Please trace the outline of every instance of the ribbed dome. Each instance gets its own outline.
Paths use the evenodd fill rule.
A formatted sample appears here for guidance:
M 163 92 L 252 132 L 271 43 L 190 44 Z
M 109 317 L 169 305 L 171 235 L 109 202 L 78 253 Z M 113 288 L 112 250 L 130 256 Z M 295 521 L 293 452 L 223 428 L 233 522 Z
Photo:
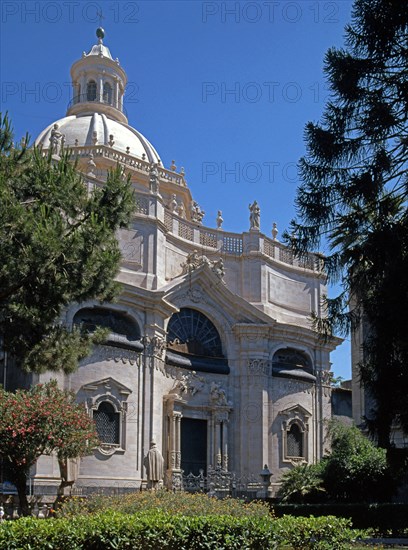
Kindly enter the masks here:
M 112 148 L 140 158 L 145 154 L 145 158 L 150 162 L 158 162 L 160 158 L 157 152 L 148 140 L 136 130 L 127 124 L 118 122 L 109 118 L 105 114 L 95 113 L 94 114 L 78 116 L 73 115 L 65 117 L 49 125 L 37 138 L 35 142 L 37 146 L 41 145 L 45 149 L 50 148 L 50 143 L 51 131 L 56 123 L 58 126 L 58 130 L 64 137 L 64 147 L 103 145 L 109 145 L 113 135 L 113 143 Z

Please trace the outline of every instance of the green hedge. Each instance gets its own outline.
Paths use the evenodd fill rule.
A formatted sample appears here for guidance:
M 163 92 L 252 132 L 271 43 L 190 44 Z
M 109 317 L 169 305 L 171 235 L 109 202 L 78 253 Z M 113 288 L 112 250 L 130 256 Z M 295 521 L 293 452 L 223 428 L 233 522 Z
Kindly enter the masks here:
M 0 549 L 5 550 L 103 550 L 111 549 L 120 550 L 195 550 L 208 549 L 258 550 L 288 548 L 307 550 L 312 549 L 326 550 L 347 549 L 353 533 L 348 520 L 332 517 L 310 518 L 300 518 L 284 517 L 279 519 L 259 517 L 205 516 L 190 516 L 172 515 L 161 511 L 128 515 L 113 511 L 107 511 L 103 513 L 83 515 L 73 518 L 66 518 L 43 520 L 28 518 L 4 522 L 0 527 Z
M 338 504 L 273 504 L 272 508 L 276 516 L 278 517 L 288 514 L 295 516 L 322 516 L 331 515 L 344 518 L 350 518 L 354 527 L 360 529 L 373 529 L 380 533 L 385 533 L 390 532 L 394 534 L 408 534 L 408 504 L 396 503 L 387 503 L 369 504 L 365 503 L 347 504 Z

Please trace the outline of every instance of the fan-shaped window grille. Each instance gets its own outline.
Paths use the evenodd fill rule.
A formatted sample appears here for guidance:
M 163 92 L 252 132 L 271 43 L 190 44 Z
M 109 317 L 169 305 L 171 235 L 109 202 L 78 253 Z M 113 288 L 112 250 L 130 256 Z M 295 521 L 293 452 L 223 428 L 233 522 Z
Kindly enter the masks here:
M 169 349 L 195 355 L 211 357 L 223 357 L 221 340 L 217 330 L 214 325 L 205 315 L 198 311 L 188 308 L 182 308 L 180 311 L 172 316 L 169 322 L 167 340 Z
M 87 87 L 87 101 L 95 101 L 96 99 L 97 91 L 96 82 L 93 80 L 92 80 L 88 82 Z
M 83 308 L 75 314 L 73 322 L 77 325 L 81 325 L 84 330 L 88 332 L 94 332 L 97 326 L 107 328 L 113 333 L 122 336 L 130 341 L 134 341 L 140 339 L 140 331 L 136 322 L 128 316 L 123 313 L 108 309 L 102 308 Z
M 303 435 L 301 430 L 297 423 L 292 424 L 290 429 L 287 433 L 287 456 L 292 457 L 304 457 L 303 444 Z
M 283 369 L 287 368 L 291 369 L 295 368 L 303 370 L 312 373 L 312 366 L 309 359 L 306 354 L 299 350 L 292 348 L 287 348 L 279 350 L 274 354 L 273 359 L 273 367 L 283 368 Z
M 96 425 L 96 429 L 101 443 L 119 445 L 120 441 L 120 413 L 116 412 L 113 406 L 109 403 L 104 401 L 99 406 L 97 410 L 92 414 Z
M 103 89 L 103 99 L 104 103 L 112 104 L 112 88 L 110 84 L 109 83 L 105 83 Z

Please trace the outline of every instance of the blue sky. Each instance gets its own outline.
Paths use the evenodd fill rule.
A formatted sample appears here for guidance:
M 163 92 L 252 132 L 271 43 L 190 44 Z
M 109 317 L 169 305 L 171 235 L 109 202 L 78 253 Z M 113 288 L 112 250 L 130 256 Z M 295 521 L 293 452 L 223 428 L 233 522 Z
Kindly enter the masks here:
M 343 45 L 344 26 L 350 19 L 352 4 L 349 0 L 327 1 L 308 0 L 286 1 L 273 0 L 245 1 L 86 1 L 3 1 L 1 5 L 0 61 L 1 109 L 11 114 L 17 138 L 28 132 L 34 139 L 45 126 L 64 115 L 71 96 L 69 69 L 72 63 L 96 42 L 95 31 L 99 24 L 98 11 L 103 13 L 102 25 L 106 31 L 105 43 L 127 72 L 129 80 L 126 103 L 130 123 L 145 135 L 157 149 L 165 166 L 169 167 L 173 158 L 179 169 L 182 165 L 194 197 L 206 213 L 204 224 L 214 228 L 217 209 L 223 210 L 224 230 L 240 232 L 249 229 L 248 204 L 256 198 L 261 208 L 261 230 L 268 236 L 275 221 L 281 234 L 295 214 L 294 201 L 298 181 L 296 163 L 305 152 L 303 133 L 306 122 L 319 120 L 329 94 L 323 74 L 323 59 L 328 47 Z M 334 373 L 345 378 L 350 376 L 349 342 L 345 342 L 332 356 Z

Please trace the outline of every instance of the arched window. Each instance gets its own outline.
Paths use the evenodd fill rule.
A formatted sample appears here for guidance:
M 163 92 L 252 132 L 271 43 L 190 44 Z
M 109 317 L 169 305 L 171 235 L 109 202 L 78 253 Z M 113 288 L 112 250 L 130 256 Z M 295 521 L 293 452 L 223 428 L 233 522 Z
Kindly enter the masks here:
M 303 351 L 293 348 L 281 348 L 274 353 L 272 360 L 272 374 L 275 376 L 287 378 L 293 378 L 307 381 L 313 383 L 317 380 L 313 372 L 313 365 L 308 355 Z
M 96 82 L 94 80 L 90 80 L 87 85 L 87 101 L 94 101 L 96 100 L 97 92 Z
M 312 366 L 308 357 L 303 351 L 292 348 L 285 348 L 279 350 L 274 354 L 273 359 L 273 366 L 277 368 L 294 368 L 306 371 L 312 373 Z
M 110 84 L 106 82 L 103 87 L 103 102 L 111 105 L 112 103 L 112 88 Z
M 217 330 L 213 323 L 203 314 L 196 310 L 188 308 L 182 308 L 178 313 L 173 314 L 169 322 L 167 340 L 169 349 L 192 355 L 208 357 L 223 357 L 222 350 L 221 340 Z
M 304 457 L 304 452 L 303 435 L 301 429 L 297 423 L 293 423 L 287 433 L 287 457 Z
M 90 308 L 83 308 L 76 313 L 73 320 L 74 325 L 79 325 L 84 332 L 94 332 L 97 327 L 107 328 L 109 331 L 105 344 L 109 345 L 139 351 L 143 351 L 143 345 L 140 340 L 141 336 L 139 327 L 135 320 L 123 312 L 105 308 L 95 307 Z
M 120 445 L 120 413 L 116 412 L 115 409 L 111 403 L 104 401 L 99 404 L 98 409 L 93 412 L 93 417 L 96 425 L 96 429 L 101 443 L 107 444 Z

